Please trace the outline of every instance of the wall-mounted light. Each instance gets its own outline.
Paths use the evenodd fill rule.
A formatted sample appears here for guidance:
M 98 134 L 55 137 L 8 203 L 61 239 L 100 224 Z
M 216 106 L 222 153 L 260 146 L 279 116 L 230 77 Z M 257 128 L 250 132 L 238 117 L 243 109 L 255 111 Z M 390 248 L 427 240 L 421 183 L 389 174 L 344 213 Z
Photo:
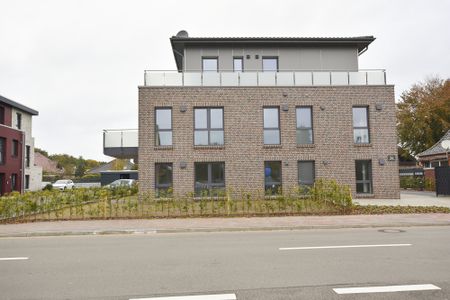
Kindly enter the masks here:
M 379 103 L 375 104 L 375 107 L 377 111 L 381 111 L 383 108 L 383 104 Z
M 281 107 L 282 111 L 286 111 L 285 112 L 289 111 L 289 105 L 286 103 L 282 104 Z
M 259 59 L 259 55 L 255 55 L 255 59 Z
M 180 112 L 186 112 L 187 110 L 187 105 L 185 104 L 181 104 L 180 107 Z
M 379 160 L 379 164 L 380 166 L 384 166 L 386 162 L 385 159 L 381 158 Z
M 187 163 L 185 161 L 181 161 L 180 163 L 180 167 L 181 169 L 185 169 L 187 167 Z
M 246 55 L 246 59 L 250 59 L 251 56 L 248 54 Z

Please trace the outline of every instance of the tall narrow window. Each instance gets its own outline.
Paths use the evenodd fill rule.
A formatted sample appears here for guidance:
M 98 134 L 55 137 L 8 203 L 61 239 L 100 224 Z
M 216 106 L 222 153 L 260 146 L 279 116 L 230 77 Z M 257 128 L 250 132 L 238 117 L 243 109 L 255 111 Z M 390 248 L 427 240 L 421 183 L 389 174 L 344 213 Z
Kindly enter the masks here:
M 298 107 L 296 110 L 297 132 L 297 144 L 313 144 L 313 137 L 312 114 L 312 107 Z
M 22 114 L 18 113 L 16 113 L 16 125 L 17 129 L 21 129 L 22 127 Z
M 156 197 L 168 197 L 172 196 L 173 180 L 173 167 L 172 163 L 156 163 L 155 166 L 155 187 Z
M 217 196 L 224 192 L 225 188 L 225 162 L 212 162 L 210 163 L 195 163 L 195 194 L 198 196 Z
M 2 106 L 0 106 L 0 124 L 3 124 L 4 126 L 5 122 L 5 108 Z
M 354 139 L 354 143 L 357 144 L 366 144 L 370 143 L 369 129 L 368 114 L 368 107 L 353 107 L 353 123 Z
M 216 57 L 203 57 L 202 60 L 202 71 L 205 72 L 217 72 L 218 70 L 218 58 Z
M 0 139 L 0 164 L 5 164 L 6 148 L 6 139 L 2 137 Z
M 279 108 L 277 107 L 268 107 L 263 109 L 264 111 L 264 145 L 280 144 L 280 137 Z
M 281 161 L 266 161 L 264 165 L 265 185 L 265 191 L 266 195 L 271 195 L 280 194 L 282 190 L 282 180 L 281 165 Z
M 263 57 L 262 60 L 262 68 L 263 72 L 277 72 L 278 70 L 278 57 Z
M 356 160 L 355 162 L 356 176 L 356 191 L 357 193 L 366 194 L 371 194 L 372 192 L 372 164 L 371 160 Z
M 243 66 L 243 57 L 234 57 L 233 60 L 233 71 L 236 72 L 243 72 L 244 67 Z
M 18 178 L 17 174 L 13 174 L 15 173 L 11 174 L 11 189 L 12 191 L 16 191 L 18 190 L 17 185 L 17 176 Z
M 28 145 L 26 145 L 26 152 L 25 161 L 26 167 L 30 167 L 30 146 Z
M 157 146 L 172 146 L 172 108 L 157 108 L 155 111 L 155 120 L 156 118 L 155 126 L 156 124 L 155 133 L 156 140 L 155 142 Z
M 25 175 L 25 189 L 29 189 L 30 185 L 30 175 Z
M 195 126 L 194 137 L 194 145 L 224 145 L 224 135 L 223 112 L 223 108 L 194 108 L 194 122 Z
M 314 161 L 299 161 L 298 164 L 298 174 L 299 186 L 311 186 L 314 184 L 315 178 L 315 168 Z
M 13 140 L 12 145 L 12 155 L 13 157 L 17 157 L 19 154 L 19 142 L 17 140 Z

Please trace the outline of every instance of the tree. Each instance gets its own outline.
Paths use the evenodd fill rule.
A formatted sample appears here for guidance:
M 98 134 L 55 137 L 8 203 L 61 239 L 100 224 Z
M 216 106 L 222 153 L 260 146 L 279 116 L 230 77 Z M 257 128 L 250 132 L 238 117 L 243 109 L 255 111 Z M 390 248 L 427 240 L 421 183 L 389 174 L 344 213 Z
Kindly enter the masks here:
M 75 175 L 76 177 L 80 177 L 84 176 L 86 169 L 86 164 L 84 159 L 83 159 L 81 155 L 77 160 L 76 164 Z
M 450 128 L 450 80 L 445 81 L 439 78 L 435 77 L 413 85 L 411 89 L 402 93 L 400 102 L 397 105 L 397 129 L 399 140 L 401 147 L 414 156 L 434 145 Z

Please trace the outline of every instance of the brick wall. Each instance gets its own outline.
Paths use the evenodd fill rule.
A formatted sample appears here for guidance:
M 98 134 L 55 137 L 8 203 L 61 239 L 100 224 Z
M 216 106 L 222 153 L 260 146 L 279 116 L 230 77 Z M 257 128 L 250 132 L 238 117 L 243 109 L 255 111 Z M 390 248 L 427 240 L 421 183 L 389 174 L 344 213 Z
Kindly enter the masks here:
M 399 177 L 397 161 L 388 161 L 387 156 L 397 154 L 396 144 L 394 86 L 346 86 L 344 87 L 229 87 L 139 87 L 139 172 L 141 192 L 151 191 L 154 187 L 154 163 L 159 162 L 170 162 L 174 164 L 173 176 L 174 192 L 180 194 L 194 191 L 194 162 L 225 161 L 225 186 L 240 189 L 264 191 L 264 161 L 273 160 L 282 161 L 282 175 L 283 189 L 287 190 L 298 183 L 297 160 L 315 160 L 316 178 L 332 178 L 341 183 L 348 184 L 355 194 L 355 159 L 372 159 L 373 197 L 378 198 L 399 198 Z M 194 110 L 198 106 L 224 106 L 224 116 L 225 146 L 217 148 L 202 148 L 193 146 Z M 173 147 L 164 149 L 155 147 L 154 124 L 154 107 L 172 107 L 173 129 Z M 281 146 L 267 147 L 263 146 L 263 106 L 279 106 L 288 104 L 289 111 L 280 110 Z M 296 117 L 295 108 L 302 105 L 313 106 L 314 145 L 310 147 L 298 147 L 296 143 Z M 352 109 L 353 105 L 368 105 L 371 143 L 369 146 L 356 146 L 353 142 Z M 180 112 L 180 105 L 187 105 L 187 112 Z M 180 161 L 188 162 L 185 169 L 180 168 Z M 375 104 L 382 104 L 382 110 L 376 110 Z M 379 159 L 385 159 L 385 165 L 379 165 Z

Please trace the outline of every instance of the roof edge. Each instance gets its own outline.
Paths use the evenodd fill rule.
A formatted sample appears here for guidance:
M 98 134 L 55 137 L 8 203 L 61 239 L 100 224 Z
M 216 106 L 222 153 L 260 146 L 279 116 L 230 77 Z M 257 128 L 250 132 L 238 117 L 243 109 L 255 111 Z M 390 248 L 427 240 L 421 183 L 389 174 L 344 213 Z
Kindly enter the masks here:
M 9 99 L 1 95 L 0 96 L 0 102 L 3 102 L 15 108 L 28 113 L 35 116 L 39 115 L 39 113 L 38 111 L 28 107 L 15 101 Z

